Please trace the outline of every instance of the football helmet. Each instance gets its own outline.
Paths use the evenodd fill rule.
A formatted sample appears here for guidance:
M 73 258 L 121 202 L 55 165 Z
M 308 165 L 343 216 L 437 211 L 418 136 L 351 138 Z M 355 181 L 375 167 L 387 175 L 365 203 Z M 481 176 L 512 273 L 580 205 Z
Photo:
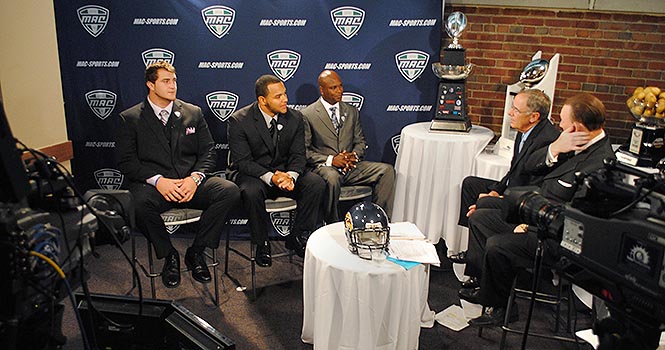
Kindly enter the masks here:
M 349 246 L 349 250 L 353 253 L 364 259 L 372 260 L 372 253 L 382 253 L 388 250 L 390 229 L 387 216 L 384 210 L 379 206 L 370 202 L 366 201 L 355 204 L 345 215 L 345 233 Z

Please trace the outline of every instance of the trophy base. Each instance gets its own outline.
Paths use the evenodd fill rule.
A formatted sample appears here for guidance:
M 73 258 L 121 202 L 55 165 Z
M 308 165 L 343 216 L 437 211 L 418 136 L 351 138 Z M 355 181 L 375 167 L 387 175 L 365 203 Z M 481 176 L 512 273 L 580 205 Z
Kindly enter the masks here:
M 439 132 L 443 131 L 444 132 L 448 131 L 459 132 L 469 132 L 471 128 L 471 123 L 469 119 L 461 120 L 447 120 L 433 119 L 430 125 L 430 131 Z
M 637 124 L 632 129 L 631 137 L 628 144 L 620 146 L 616 153 L 617 159 L 623 163 L 640 167 L 655 167 L 661 159 L 665 158 L 665 144 L 664 146 L 665 129 L 659 127 Z
M 620 148 L 615 154 L 619 162 L 629 165 L 638 167 L 655 168 L 661 159 L 660 157 L 655 158 L 650 156 L 640 155 L 636 155 L 629 151 L 624 149 Z

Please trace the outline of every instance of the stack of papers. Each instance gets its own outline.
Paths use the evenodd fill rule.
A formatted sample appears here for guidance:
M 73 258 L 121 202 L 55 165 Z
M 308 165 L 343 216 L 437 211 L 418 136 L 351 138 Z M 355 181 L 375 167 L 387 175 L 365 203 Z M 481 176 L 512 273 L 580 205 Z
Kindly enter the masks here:
M 432 264 L 436 266 L 440 266 L 440 261 L 434 245 L 426 239 L 423 233 L 419 230 L 415 224 L 407 222 L 390 223 L 390 242 L 388 255 L 391 261 L 400 260 L 410 262 Z

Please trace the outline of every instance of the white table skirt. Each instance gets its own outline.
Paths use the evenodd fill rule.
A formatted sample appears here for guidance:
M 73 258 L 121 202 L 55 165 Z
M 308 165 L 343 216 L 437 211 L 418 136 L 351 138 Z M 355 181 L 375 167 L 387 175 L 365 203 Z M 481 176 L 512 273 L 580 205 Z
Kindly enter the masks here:
M 321 228 L 312 234 L 308 242 L 304 263 L 303 284 L 304 304 L 302 338 L 304 342 L 313 344 L 315 349 L 386 349 L 417 349 L 421 325 L 427 327 L 433 326 L 434 312 L 430 310 L 428 303 L 429 269 L 421 264 L 407 271 L 403 268 L 389 261 L 378 262 L 365 260 L 349 252 L 342 221 Z
M 511 159 L 495 154 L 490 154 L 482 151 L 475 160 L 473 175 L 498 181 L 504 177 L 510 168 Z
M 402 129 L 399 150 L 395 167 L 397 176 L 392 220 L 396 222 L 403 221 L 414 222 L 433 244 L 443 237 L 450 252 L 459 252 L 461 242 L 466 240 L 461 227 L 457 225 L 459 214 L 461 183 L 465 177 L 472 174 L 474 160 L 494 136 L 493 131 L 485 127 L 474 125 L 469 133 L 429 133 L 429 122 L 408 125 Z

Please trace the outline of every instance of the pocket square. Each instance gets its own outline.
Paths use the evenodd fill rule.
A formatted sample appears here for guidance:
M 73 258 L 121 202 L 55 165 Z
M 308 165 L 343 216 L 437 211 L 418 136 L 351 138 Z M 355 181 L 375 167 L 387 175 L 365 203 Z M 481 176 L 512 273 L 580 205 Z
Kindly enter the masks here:
M 186 136 L 187 135 L 194 134 L 196 132 L 196 128 L 193 126 L 189 127 L 187 127 L 185 131 Z
M 558 179 L 560 180 L 557 180 L 560 185 L 567 188 L 572 188 L 573 186 L 573 184 L 565 182 L 565 181 Z

